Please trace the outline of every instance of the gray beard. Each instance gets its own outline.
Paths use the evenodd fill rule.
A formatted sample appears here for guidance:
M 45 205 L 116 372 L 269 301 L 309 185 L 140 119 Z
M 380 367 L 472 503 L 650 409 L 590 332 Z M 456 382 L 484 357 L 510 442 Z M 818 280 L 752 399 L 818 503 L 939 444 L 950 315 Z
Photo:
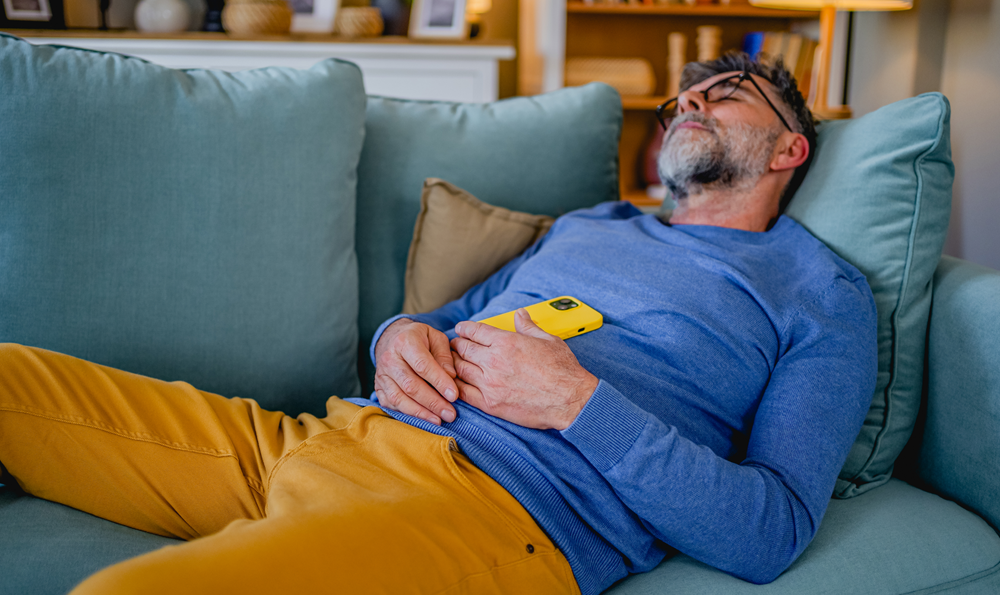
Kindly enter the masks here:
M 675 118 L 664 137 L 664 143 L 658 158 L 658 167 L 661 180 L 670 189 L 674 200 L 684 199 L 691 195 L 701 193 L 708 185 L 713 188 L 738 190 L 751 188 L 767 170 L 777 140 L 781 133 L 779 128 L 761 128 L 742 123 L 729 124 L 720 129 L 718 120 L 699 112 L 691 112 Z M 686 122 L 699 122 L 706 130 L 678 129 L 679 125 Z

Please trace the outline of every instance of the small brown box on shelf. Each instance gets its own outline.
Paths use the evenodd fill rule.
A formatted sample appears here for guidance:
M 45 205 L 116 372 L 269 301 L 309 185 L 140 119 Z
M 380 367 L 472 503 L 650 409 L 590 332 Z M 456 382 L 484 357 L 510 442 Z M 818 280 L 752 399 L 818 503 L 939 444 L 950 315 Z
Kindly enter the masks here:
M 352 38 L 357 37 L 376 37 L 382 34 L 384 27 L 381 11 L 377 8 L 364 6 L 342 6 L 336 13 L 333 35 Z
M 603 82 L 615 88 L 622 95 L 649 96 L 655 90 L 656 80 L 651 64 L 643 58 L 580 58 L 569 58 L 566 63 L 565 82 L 567 86 L 576 86 L 594 82 Z

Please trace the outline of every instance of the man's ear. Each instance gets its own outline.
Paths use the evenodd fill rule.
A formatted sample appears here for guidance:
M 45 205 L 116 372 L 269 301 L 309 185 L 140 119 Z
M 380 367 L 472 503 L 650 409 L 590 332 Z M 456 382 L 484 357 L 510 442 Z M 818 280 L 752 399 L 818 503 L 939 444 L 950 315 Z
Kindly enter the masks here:
M 800 133 L 785 132 L 779 139 L 775 147 L 775 152 L 770 163 L 770 167 L 772 171 L 782 171 L 796 168 L 806 161 L 809 155 L 809 145 L 805 136 Z

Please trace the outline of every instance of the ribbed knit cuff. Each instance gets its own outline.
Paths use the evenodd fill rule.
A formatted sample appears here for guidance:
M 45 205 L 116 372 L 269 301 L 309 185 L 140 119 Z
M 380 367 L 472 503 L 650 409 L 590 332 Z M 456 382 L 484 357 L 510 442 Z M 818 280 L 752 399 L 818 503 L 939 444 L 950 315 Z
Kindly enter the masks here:
M 612 386 L 601 380 L 597 388 L 581 412 L 570 426 L 560 433 L 582 452 L 588 460 L 602 473 L 608 471 L 620 461 L 635 443 L 645 426 L 649 414 L 626 398 Z

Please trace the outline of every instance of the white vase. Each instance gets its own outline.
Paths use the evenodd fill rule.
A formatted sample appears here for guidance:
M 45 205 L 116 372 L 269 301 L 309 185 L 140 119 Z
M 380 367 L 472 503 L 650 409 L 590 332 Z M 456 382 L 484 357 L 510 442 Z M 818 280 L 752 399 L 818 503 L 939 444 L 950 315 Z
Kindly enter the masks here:
M 190 23 L 190 10 L 188 4 L 183 0 L 142 0 L 135 8 L 135 20 L 138 30 L 145 32 L 158 33 L 172 33 L 186 30 Z

